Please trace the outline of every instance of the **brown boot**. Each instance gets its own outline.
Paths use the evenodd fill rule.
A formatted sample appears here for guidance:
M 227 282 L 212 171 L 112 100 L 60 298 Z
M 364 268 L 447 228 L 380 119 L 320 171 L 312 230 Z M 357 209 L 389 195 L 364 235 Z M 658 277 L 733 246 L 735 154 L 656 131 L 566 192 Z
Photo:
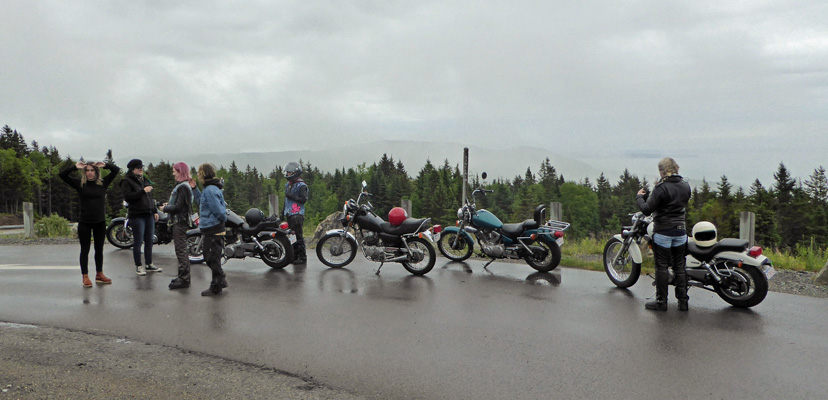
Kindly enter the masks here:
M 82 275 L 83 279 L 83 287 L 88 288 L 93 286 L 93 285 L 87 274 L 84 274 Z
M 95 279 L 97 284 L 111 284 L 112 280 L 104 275 L 102 272 L 97 272 Z

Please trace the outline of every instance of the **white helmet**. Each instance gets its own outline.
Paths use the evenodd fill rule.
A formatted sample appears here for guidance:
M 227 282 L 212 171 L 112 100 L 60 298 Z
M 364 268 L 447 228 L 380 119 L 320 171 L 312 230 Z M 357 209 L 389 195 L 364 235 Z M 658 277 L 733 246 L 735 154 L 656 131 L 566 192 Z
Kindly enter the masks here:
M 717 229 L 713 223 L 706 221 L 701 221 L 694 225 L 692 232 L 692 236 L 697 246 L 702 247 L 710 247 L 717 243 Z

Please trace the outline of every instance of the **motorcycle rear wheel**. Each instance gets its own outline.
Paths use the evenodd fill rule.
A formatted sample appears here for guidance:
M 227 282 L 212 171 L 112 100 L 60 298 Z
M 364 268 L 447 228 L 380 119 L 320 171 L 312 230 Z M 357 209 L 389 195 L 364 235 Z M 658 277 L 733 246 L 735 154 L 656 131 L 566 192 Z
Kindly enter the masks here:
M 187 244 L 187 252 L 190 263 L 204 263 L 203 246 L 203 237 L 201 233 L 196 233 L 187 236 L 186 240 Z
M 438 248 L 441 254 L 452 261 L 463 261 L 467 259 L 472 255 L 473 249 L 473 245 L 467 242 L 459 232 L 443 232 L 438 241 Z
M 134 244 L 134 239 L 131 228 L 125 226 L 124 221 L 113 222 L 107 229 L 106 236 L 108 241 L 115 246 L 122 249 L 132 248 Z
M 277 269 L 282 269 L 293 261 L 293 248 L 286 236 L 278 236 L 265 244 L 265 248 L 261 255 L 263 262 L 272 268 Z
M 540 240 L 529 244 L 536 246 L 541 246 L 547 249 L 545 257 L 541 259 L 538 254 L 529 254 L 524 257 L 525 262 L 533 268 L 540 272 L 548 272 L 553 270 L 558 267 L 561 259 L 561 250 L 557 243 L 543 240 Z
M 603 263 L 605 271 L 610 280 L 619 288 L 627 288 L 635 284 L 640 276 L 641 268 L 641 264 L 634 262 L 628 250 L 624 250 L 624 243 L 620 239 L 613 237 L 606 243 L 603 253 Z M 617 258 L 613 266 L 612 260 L 617 254 Z M 636 245 L 634 242 L 629 245 Z M 623 254 L 618 253 L 623 250 Z
M 744 265 L 740 268 L 732 268 L 732 276 L 724 278 L 722 285 L 715 287 L 716 293 L 726 302 L 737 307 L 748 308 L 757 305 L 763 301 L 767 294 L 768 290 L 768 282 L 763 272 L 751 265 Z
M 317 258 L 324 264 L 329 267 L 336 268 L 340 268 L 345 266 L 352 262 L 356 256 L 357 244 L 354 240 L 349 237 L 336 234 L 329 234 L 320 239 L 316 247 Z
M 409 272 L 415 275 L 423 275 L 432 270 L 436 262 L 436 253 L 432 244 L 427 239 L 417 238 L 408 240 L 408 247 L 413 251 L 422 252 L 423 258 L 415 261 L 410 256 L 408 261 L 403 261 L 401 262 L 404 268 Z

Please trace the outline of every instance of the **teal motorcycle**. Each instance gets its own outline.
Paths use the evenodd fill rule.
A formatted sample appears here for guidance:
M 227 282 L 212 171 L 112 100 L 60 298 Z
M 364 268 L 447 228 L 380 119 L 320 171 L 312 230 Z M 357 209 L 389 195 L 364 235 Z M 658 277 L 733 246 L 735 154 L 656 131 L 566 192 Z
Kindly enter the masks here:
M 535 210 L 533 219 L 518 223 L 504 224 L 492 213 L 484 209 L 476 209 L 476 195 L 490 193 L 494 191 L 477 187 L 472 193 L 472 203 L 466 198 L 463 206 L 457 210 L 457 226 L 444 228 L 438 241 L 438 249 L 442 255 L 454 261 L 462 261 L 467 259 L 474 253 L 475 238 L 483 254 L 491 258 L 484 266 L 484 268 L 497 259 L 522 259 L 534 269 L 541 272 L 546 272 L 556 269 L 560 262 L 564 231 L 571 225 L 565 222 L 545 219 L 546 209 L 545 205 L 539 205 Z M 483 179 L 487 178 L 484 172 Z

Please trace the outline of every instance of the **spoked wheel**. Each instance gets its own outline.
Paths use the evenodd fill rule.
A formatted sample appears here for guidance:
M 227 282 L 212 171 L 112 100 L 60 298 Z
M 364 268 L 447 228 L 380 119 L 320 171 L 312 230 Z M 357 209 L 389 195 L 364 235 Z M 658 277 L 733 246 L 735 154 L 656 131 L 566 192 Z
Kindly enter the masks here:
M 458 232 L 451 231 L 453 232 L 443 232 L 438 241 L 438 248 L 441 254 L 453 261 L 462 261 L 467 259 L 472 255 L 473 249 L 473 245 L 465 240 L 465 238 Z
M 186 239 L 187 243 L 187 252 L 190 263 L 200 263 L 204 262 L 203 247 L 203 237 L 201 233 L 194 234 L 188 235 Z
M 261 255 L 263 261 L 272 268 L 277 269 L 283 268 L 293 261 L 293 249 L 287 237 L 283 236 L 277 236 L 272 241 L 264 242 L 264 250 Z
M 403 261 L 402 264 L 406 270 L 415 275 L 423 275 L 432 270 L 436 262 L 436 253 L 431 243 L 427 239 L 417 238 L 408 240 L 408 246 L 412 253 L 409 257 L 409 261 Z
M 316 247 L 317 258 L 324 264 L 330 267 L 336 268 L 340 268 L 352 262 L 356 255 L 357 245 L 355 241 L 349 237 L 336 234 L 329 234 L 320 239 Z
M 113 223 L 107 228 L 106 237 L 111 244 L 122 249 L 131 248 L 134 244 L 134 239 L 131 228 L 125 226 L 124 221 L 120 221 Z
M 633 261 L 628 249 L 624 247 L 624 242 L 617 238 L 613 237 L 607 243 L 604 248 L 603 255 L 603 262 L 605 271 L 610 280 L 618 287 L 622 288 L 626 288 L 635 284 L 640 276 L 641 268 L 641 264 Z M 638 245 L 633 242 L 629 245 Z
M 768 283 L 766 278 L 762 271 L 755 267 L 750 265 L 744 265 L 740 268 L 732 268 L 730 276 L 723 277 L 722 285 L 715 287 L 717 293 L 723 300 L 732 305 L 738 307 L 752 307 L 762 302 L 767 295 L 768 287 Z
M 557 243 L 540 240 L 530 244 L 537 249 L 539 246 L 541 251 L 533 251 L 533 254 L 527 254 L 524 258 L 528 265 L 540 272 L 548 272 L 555 269 L 559 265 L 561 258 L 561 250 Z

